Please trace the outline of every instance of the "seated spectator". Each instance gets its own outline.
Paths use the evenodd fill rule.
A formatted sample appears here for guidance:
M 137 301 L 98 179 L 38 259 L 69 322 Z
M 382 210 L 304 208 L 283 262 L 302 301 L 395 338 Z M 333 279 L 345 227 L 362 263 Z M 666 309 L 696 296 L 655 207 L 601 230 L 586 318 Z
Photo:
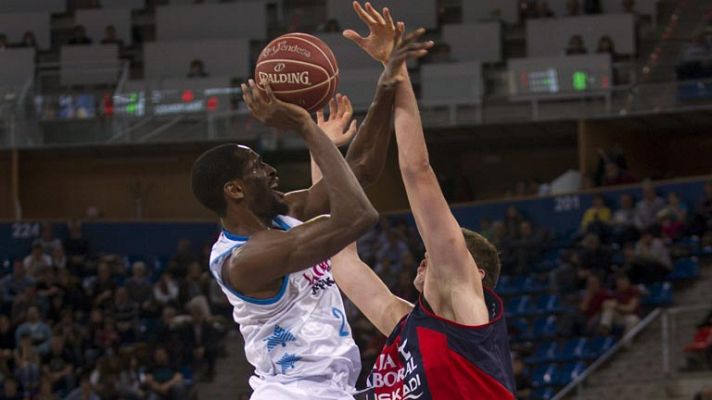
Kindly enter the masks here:
M 516 398 L 520 400 L 525 400 L 529 398 L 533 390 L 533 384 L 524 364 L 521 358 L 515 355 L 513 358 L 513 373 L 517 391 Z
M 29 332 L 23 332 L 19 337 L 18 346 L 14 354 L 15 370 L 21 386 L 24 392 L 29 393 L 33 393 L 38 389 L 41 376 L 41 371 L 40 367 L 41 363 L 39 351 L 33 343 L 32 337 Z
M 190 307 L 191 318 L 191 322 L 182 328 L 179 334 L 181 345 L 185 351 L 184 355 L 185 359 L 191 361 L 194 367 L 202 371 L 203 379 L 210 381 L 213 379 L 215 372 L 215 367 L 218 351 L 218 344 L 220 336 L 211 323 L 206 320 L 206 317 L 200 307 Z
M 139 307 L 137 303 L 132 301 L 129 297 L 127 289 L 122 287 L 117 289 L 115 292 L 114 300 L 112 304 L 111 313 L 116 322 L 116 327 L 121 339 L 121 343 L 131 343 L 135 340 L 136 332 L 138 328 Z
M 109 264 L 105 261 L 104 260 L 98 264 L 96 277 L 91 277 L 85 280 L 85 288 L 87 296 L 92 299 L 94 307 L 108 307 L 113 299 L 116 284 L 112 277 L 111 268 Z
M 600 278 L 593 274 L 587 277 L 586 284 L 586 288 L 580 300 L 578 307 L 580 313 L 571 314 L 564 319 L 561 328 L 564 334 L 568 336 L 576 335 L 580 336 L 595 332 L 600 324 L 600 318 L 604 303 L 612 297 L 609 291 L 602 287 Z
M 712 76 L 712 31 L 705 31 L 695 36 L 683 49 L 681 59 L 676 68 L 677 77 L 682 80 L 691 79 L 698 79 Z
M 177 314 L 175 308 L 169 306 L 162 309 L 161 316 L 153 330 L 152 334 L 151 343 L 155 344 L 162 343 L 168 346 L 172 345 L 176 341 L 175 338 L 174 327 Z
M 566 16 L 571 17 L 580 15 L 580 5 L 578 0 L 567 0 L 566 5 Z
M 598 42 L 596 53 L 599 54 L 610 54 L 611 58 L 611 61 L 616 62 L 619 58 L 619 57 L 615 50 L 615 46 L 613 41 L 610 36 L 606 35 L 601 36 Z
M 87 36 L 85 27 L 81 25 L 76 25 L 73 30 L 72 36 L 68 42 L 69 45 L 88 45 L 92 44 L 92 39 Z
M 579 259 L 582 268 L 590 271 L 600 277 L 604 276 L 612 271 L 612 254 L 610 250 L 602 245 L 599 237 L 595 234 L 587 234 L 581 242 L 581 249 L 579 253 Z
M 41 230 L 40 237 L 33 241 L 33 246 L 37 244 L 41 245 L 43 252 L 47 254 L 51 254 L 54 248 L 61 246 L 61 241 L 54 237 L 54 228 L 52 224 L 48 222 L 44 222 L 41 226 Z
M 196 297 L 208 295 L 208 285 L 210 277 L 207 274 L 202 268 L 199 262 L 195 261 L 189 265 L 185 279 L 181 282 L 179 292 L 180 303 L 184 305 Z
M 341 33 L 341 28 L 339 23 L 338 20 L 331 18 L 324 22 L 324 24 L 318 28 L 319 31 L 325 33 Z
M 624 13 L 629 14 L 636 14 L 635 7 L 635 0 L 622 0 L 622 4 L 624 12 Z
M 170 273 L 166 271 L 161 276 L 158 282 L 154 285 L 153 296 L 157 303 L 162 306 L 173 304 L 177 304 L 178 301 L 179 289 L 177 282 L 175 281 Z
M 592 199 L 592 206 L 585 211 L 581 221 L 581 228 L 582 232 L 587 232 L 592 224 L 601 224 L 608 225 L 611 220 L 611 210 L 606 206 L 604 197 L 600 194 L 595 194 Z
M 69 263 L 74 266 L 83 264 L 90 251 L 89 241 L 83 237 L 81 223 L 79 220 L 74 220 L 68 223 L 68 237 L 64 243 L 64 248 L 67 255 Z
M 59 270 L 63 269 L 67 267 L 67 258 L 63 247 L 61 245 L 54 248 L 51 253 L 52 265 L 55 269 Z
M 679 196 L 674 192 L 670 192 L 667 197 L 667 204 L 661 212 L 668 213 L 673 219 L 681 222 L 684 224 L 687 220 L 688 213 L 688 209 L 686 204 L 680 200 Z
M 633 282 L 645 284 L 662 281 L 666 275 L 672 271 L 672 262 L 670 256 L 669 251 L 662 240 L 654 237 L 652 232 L 649 230 L 644 232 L 635 247 L 635 257 L 632 263 L 629 267 L 629 274 Z
M 620 195 L 619 204 L 619 209 L 615 211 L 612 218 L 614 242 L 625 243 L 638 240 L 639 235 L 635 225 L 635 203 L 632 195 L 625 193 Z
M 89 378 L 89 374 L 84 374 L 81 378 L 79 387 L 70 392 L 66 398 L 66 400 L 102 400 L 95 391 L 91 383 Z
M 604 175 L 601 181 L 601 186 L 610 186 L 623 185 L 632 183 L 636 182 L 635 178 L 628 172 L 620 167 L 618 163 L 611 161 L 607 161 L 604 166 Z
M 34 400 L 59 400 L 59 398 L 54 392 L 51 381 L 49 377 L 45 375 L 41 380 L 40 384 L 39 391 Z
M 24 258 L 23 262 L 26 269 L 29 274 L 34 277 L 39 276 L 43 270 L 52 266 L 52 258 L 48 254 L 44 253 L 42 244 L 38 243 L 34 243 L 32 247 L 31 253 Z
M 154 398 L 158 400 L 183 400 L 188 398 L 186 388 L 181 374 L 171 363 L 168 352 L 165 348 L 159 347 L 153 353 L 153 363 L 146 371 L 145 383 L 152 396 L 149 398 Z
M 504 223 L 505 227 L 506 234 L 508 238 L 516 238 L 518 235 L 521 227 L 521 223 L 524 221 L 524 217 L 520 213 L 516 206 L 512 205 L 507 209 L 503 223 Z
M 21 394 L 18 385 L 18 381 L 11 376 L 9 376 L 4 379 L 3 383 L 3 387 L 2 394 L 0 397 L 1 400 L 23 400 L 27 398 Z
M 33 281 L 32 283 L 25 287 L 23 292 L 14 298 L 11 310 L 11 319 L 13 324 L 21 324 L 27 317 L 28 310 L 32 307 L 36 307 L 41 310 L 42 305 L 39 297 L 37 293 L 36 283 Z
M 28 48 L 32 48 L 37 49 L 38 47 L 34 33 L 31 31 L 26 31 L 23 35 L 22 39 L 18 46 L 19 47 Z
M 124 45 L 123 40 L 118 37 L 117 31 L 115 25 L 109 25 L 105 27 L 105 35 L 101 42 L 102 45 L 117 44 L 121 49 Z
M 195 59 L 191 61 L 188 74 L 187 75 L 188 78 L 204 78 L 209 76 L 205 69 L 203 61 L 199 59 Z
M 556 17 L 554 13 L 550 8 L 548 2 L 545 0 L 537 0 L 532 13 L 530 14 L 530 18 L 551 18 Z
M 49 351 L 49 346 L 52 336 L 52 332 L 49 326 L 41 320 L 40 311 L 36 306 L 33 306 L 28 309 L 26 322 L 23 323 L 18 326 L 15 332 L 15 338 L 18 343 L 20 342 L 22 337 L 25 336 L 29 337 L 31 344 L 37 347 L 38 351 L 44 354 Z
M 144 262 L 138 261 L 132 265 L 132 276 L 127 279 L 125 283 L 125 287 L 127 291 L 130 300 L 139 305 L 142 312 L 145 312 L 151 309 L 151 303 L 153 290 L 153 286 L 150 280 L 146 275 L 146 266 Z
M 665 204 L 662 198 L 658 196 L 653 185 L 650 181 L 646 181 L 642 185 L 643 198 L 637 203 L 635 213 L 635 224 L 638 229 L 642 231 L 647 230 L 655 226 L 657 219 L 657 215 L 663 208 Z
M 44 376 L 48 377 L 54 392 L 59 391 L 67 393 L 75 387 L 75 371 L 79 365 L 70 351 L 64 347 L 64 339 L 60 336 L 55 336 L 51 339 L 49 352 L 43 356 L 42 360 Z
M 12 302 L 16 297 L 24 292 L 25 288 L 35 283 L 35 281 L 26 271 L 24 261 L 18 260 L 14 260 L 13 263 L 12 273 L 4 277 L 0 281 L 0 288 L 4 302 Z
M 16 345 L 15 335 L 12 329 L 11 321 L 7 315 L 0 315 L 0 359 L 7 359 L 11 358 L 12 352 Z
M 588 52 L 584 43 L 583 37 L 577 34 L 572 36 L 571 37 L 565 51 L 565 55 L 572 55 L 587 54 Z
M 685 346 L 684 350 L 686 354 L 686 365 L 683 370 L 689 371 L 693 371 L 705 368 L 712 368 L 712 311 L 710 311 L 706 317 L 697 326 L 693 341 Z
M 600 14 L 602 11 L 601 0 L 583 0 L 583 9 L 585 14 L 589 15 L 596 14 Z
M 399 233 L 394 230 L 390 230 L 387 235 L 386 242 L 382 244 L 376 255 L 377 260 L 382 260 L 387 259 L 392 265 L 399 264 L 403 253 L 409 252 L 409 248 Z
M 600 323 L 601 330 L 601 334 L 605 336 L 610 334 L 614 326 L 622 326 L 624 330 L 624 334 L 630 331 L 640 321 L 639 310 L 640 312 L 641 295 L 640 290 L 631 284 L 630 279 L 626 274 L 618 274 L 616 278 L 616 289 L 613 294 L 613 298 L 604 302 Z
M 693 232 L 699 235 L 703 234 L 708 230 L 712 230 L 712 181 L 707 181 L 704 186 L 704 198 L 696 205 L 695 214 L 693 218 Z
M 684 223 L 675 217 L 674 213 L 670 209 L 666 208 L 657 213 L 658 223 L 662 237 L 666 239 L 668 242 L 673 241 L 679 237 L 683 233 L 684 229 Z
M 519 274 L 525 273 L 539 258 L 544 250 L 544 244 L 540 236 L 535 234 L 533 227 L 528 221 L 521 221 L 519 232 L 516 239 L 513 239 L 510 243 L 512 254 L 515 260 L 515 269 L 514 273 Z

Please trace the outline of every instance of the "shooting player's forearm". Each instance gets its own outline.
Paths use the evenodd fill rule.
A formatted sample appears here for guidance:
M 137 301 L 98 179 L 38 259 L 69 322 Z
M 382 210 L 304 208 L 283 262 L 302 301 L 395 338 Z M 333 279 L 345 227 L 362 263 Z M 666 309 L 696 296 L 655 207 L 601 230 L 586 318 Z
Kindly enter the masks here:
M 302 125 L 299 133 L 304 139 L 315 162 L 322 174 L 331 206 L 331 217 L 334 223 L 358 229 L 374 224 L 378 218 L 378 214 L 371 204 L 357 180 L 339 151 L 331 141 L 311 119 L 306 119 Z
M 363 187 L 368 187 L 376 181 L 384 169 L 388 148 L 390 143 L 394 98 L 397 85 L 385 82 L 385 71 L 379 79 L 375 94 L 366 116 L 346 155 L 346 160 L 352 169 L 355 175 Z

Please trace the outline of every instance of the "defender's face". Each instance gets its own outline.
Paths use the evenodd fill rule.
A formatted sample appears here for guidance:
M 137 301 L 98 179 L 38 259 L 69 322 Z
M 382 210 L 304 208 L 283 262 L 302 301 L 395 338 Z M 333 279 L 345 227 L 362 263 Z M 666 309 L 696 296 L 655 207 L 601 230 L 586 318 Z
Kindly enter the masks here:
M 417 274 L 415 278 L 413 283 L 416 289 L 419 293 L 423 293 L 424 289 L 425 278 L 428 264 L 429 263 L 428 254 L 426 253 L 424 258 L 419 265 L 417 269 Z
M 245 196 L 248 208 L 254 213 L 259 216 L 271 219 L 280 214 L 286 214 L 288 211 L 288 207 L 284 200 L 284 193 L 278 191 L 279 180 L 276 169 L 264 162 L 261 157 L 252 151 L 243 174 L 243 180 L 245 184 Z

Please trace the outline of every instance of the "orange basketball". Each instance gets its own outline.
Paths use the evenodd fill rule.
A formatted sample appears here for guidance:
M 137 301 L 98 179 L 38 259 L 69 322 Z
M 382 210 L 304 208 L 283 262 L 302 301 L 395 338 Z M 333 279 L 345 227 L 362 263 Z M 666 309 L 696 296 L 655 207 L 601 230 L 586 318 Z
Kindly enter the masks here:
M 290 33 L 279 37 L 272 41 L 263 49 L 257 61 L 255 72 L 255 80 L 260 87 L 264 81 L 269 81 L 276 97 L 283 101 L 298 105 L 310 112 L 316 111 L 324 107 L 331 98 L 335 95 L 338 84 L 339 69 L 332 51 L 324 42 L 312 35 L 301 33 Z

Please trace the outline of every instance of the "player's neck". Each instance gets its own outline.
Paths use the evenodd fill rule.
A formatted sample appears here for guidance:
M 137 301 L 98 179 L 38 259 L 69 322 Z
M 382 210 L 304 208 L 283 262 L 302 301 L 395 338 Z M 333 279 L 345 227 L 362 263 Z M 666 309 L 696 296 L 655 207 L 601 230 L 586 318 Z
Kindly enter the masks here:
M 250 236 L 257 232 L 268 229 L 271 225 L 271 221 L 264 221 L 252 213 L 247 210 L 241 209 L 228 209 L 226 216 L 222 220 L 223 227 L 230 233 L 240 236 Z

